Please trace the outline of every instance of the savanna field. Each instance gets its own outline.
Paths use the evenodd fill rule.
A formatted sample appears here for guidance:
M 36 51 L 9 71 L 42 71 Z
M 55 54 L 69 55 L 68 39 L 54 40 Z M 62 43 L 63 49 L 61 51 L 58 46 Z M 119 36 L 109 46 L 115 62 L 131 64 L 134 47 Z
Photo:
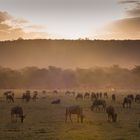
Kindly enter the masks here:
M 132 102 L 132 108 L 122 108 L 123 97 L 131 92 L 120 92 L 116 93 L 116 100 L 114 103 L 111 99 L 111 93 L 109 93 L 109 98 L 105 99 L 108 105 L 114 106 L 116 111 L 118 115 L 118 119 L 116 123 L 107 121 L 107 114 L 104 110 L 96 111 L 91 111 L 90 108 L 92 101 L 89 99 L 79 100 L 75 100 L 75 97 L 66 95 L 62 92 L 55 94 L 49 93 L 43 94 L 41 90 L 38 90 L 38 98 L 35 102 L 31 100 L 31 101 L 27 103 L 22 101 L 21 99 L 22 93 L 26 90 L 14 90 L 15 94 L 15 103 L 7 103 L 3 93 L 6 90 L 1 90 L 0 93 L 0 140 L 140 140 L 140 128 L 138 127 L 138 123 L 140 120 L 140 104 L 138 103 Z M 72 105 L 80 105 L 83 109 L 85 118 L 83 123 L 77 123 L 77 119 L 74 115 L 72 116 L 73 122 L 72 124 L 69 119 L 67 123 L 65 123 L 65 111 L 66 107 Z M 19 119 L 17 123 L 11 121 L 11 117 L 10 113 L 11 107 L 15 106 L 20 105 L 23 109 L 26 116 L 24 123 L 21 123 Z M 61 104 L 51 104 L 51 100 L 52 101 L 56 99 L 61 99 Z

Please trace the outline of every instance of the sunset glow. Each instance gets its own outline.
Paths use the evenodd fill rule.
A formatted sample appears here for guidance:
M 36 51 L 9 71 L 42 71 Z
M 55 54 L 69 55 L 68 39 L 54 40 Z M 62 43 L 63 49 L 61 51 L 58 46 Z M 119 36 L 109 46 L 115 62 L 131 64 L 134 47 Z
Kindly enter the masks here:
M 86 38 L 95 39 L 119 39 L 120 35 L 122 39 L 135 39 L 139 38 L 139 34 L 131 36 L 133 35 L 129 30 L 131 27 L 134 31 L 140 22 L 139 18 L 140 14 L 139 9 L 139 0 L 132 1 L 126 0 L 29 0 L 31 1 L 23 0 L 0 0 L 0 34 L 1 40 L 13 39 L 17 39 L 18 37 L 22 37 L 26 39 L 39 38 L 47 38 L 70 39 Z M 124 24 L 120 25 L 118 21 L 128 20 L 125 25 L 127 24 L 130 28 L 124 31 L 121 29 Z M 136 21 L 138 22 L 134 21 L 133 26 L 129 26 L 129 18 L 137 17 Z M 108 30 L 108 26 L 113 28 Z M 16 29 L 16 34 L 14 33 Z M 12 33 L 12 37 L 10 36 Z

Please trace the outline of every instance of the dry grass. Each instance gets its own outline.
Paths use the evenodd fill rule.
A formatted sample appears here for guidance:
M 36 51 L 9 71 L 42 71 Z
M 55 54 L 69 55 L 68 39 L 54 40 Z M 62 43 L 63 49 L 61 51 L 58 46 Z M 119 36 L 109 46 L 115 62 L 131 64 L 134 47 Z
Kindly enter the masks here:
M 63 95 L 47 95 L 46 99 L 39 98 L 36 103 L 32 101 L 28 103 L 23 103 L 20 99 L 16 99 L 15 103 L 6 103 L 4 99 L 1 94 L 0 105 L 0 140 L 140 140 L 140 130 L 138 127 L 138 122 L 140 119 L 140 104 L 133 103 L 131 109 L 123 109 L 121 105 L 123 95 L 119 95 L 119 97 L 116 103 L 112 103 L 109 98 L 106 103 L 114 105 L 118 113 L 118 123 L 107 123 L 107 117 L 106 113 L 102 111 L 98 112 L 95 111 L 91 112 L 89 108 L 91 104 L 91 101 L 87 99 L 83 101 L 75 101 L 74 97 L 67 97 Z M 65 118 L 65 107 L 71 105 L 75 104 L 79 104 L 84 108 L 85 120 L 83 124 L 77 123 L 76 121 L 76 117 L 73 117 L 73 121 L 72 125 L 70 122 L 66 123 L 64 122 Z M 20 123 L 20 121 L 16 123 L 11 123 L 10 116 L 10 111 L 11 107 L 19 104 L 24 108 L 24 112 L 28 115 L 23 124 Z M 61 98 L 62 102 L 60 105 L 51 105 L 51 101 L 57 98 Z M 23 92 L 19 91 L 16 91 L 16 97 L 20 95 L 18 94 Z M 41 98 L 44 95 L 40 95 Z

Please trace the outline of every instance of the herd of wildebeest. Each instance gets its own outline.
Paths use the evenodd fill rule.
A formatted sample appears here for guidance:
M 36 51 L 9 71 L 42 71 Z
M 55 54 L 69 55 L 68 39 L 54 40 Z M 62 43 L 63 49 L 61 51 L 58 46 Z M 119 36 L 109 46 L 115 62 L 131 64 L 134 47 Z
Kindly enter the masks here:
M 118 114 L 117 113 L 114 106 L 112 105 L 107 105 L 106 100 L 107 98 L 108 100 L 109 96 L 107 92 L 91 92 L 77 93 L 73 91 L 67 91 L 63 94 L 65 94 L 65 96 L 71 96 L 76 99 L 74 100 L 79 100 L 90 99 L 92 102 L 91 106 L 88 108 L 92 111 L 98 111 L 102 110 L 106 112 L 108 117 L 108 119 L 106 119 L 110 122 L 116 122 Z M 66 107 L 65 118 L 65 122 L 67 122 L 68 118 L 72 122 L 71 114 L 72 115 L 74 114 L 77 115 L 77 122 L 79 122 L 83 123 L 83 122 L 85 115 L 84 113 L 83 115 L 83 108 L 79 105 L 72 105 L 74 106 L 70 106 Z M 18 117 L 21 120 L 22 124 L 24 120 L 26 116 L 25 114 L 24 116 L 24 111 L 22 107 L 23 106 L 17 105 L 13 107 L 12 107 L 10 111 L 11 111 L 11 122 L 17 122 Z M 123 99 L 121 105 L 124 108 L 131 108 L 132 103 L 135 102 L 140 104 L 140 94 L 127 94 Z M 32 99 L 35 103 L 38 98 L 38 91 L 32 91 L 28 90 L 23 93 L 20 99 L 24 102 L 30 102 Z M 10 90 L 11 91 L 5 91 L 3 94 L 5 97 L 7 103 L 11 103 L 15 102 L 15 96 L 14 92 Z M 61 98 L 57 98 L 59 99 L 52 100 L 51 103 L 52 104 L 61 104 L 62 101 Z M 111 99 L 115 104 L 116 100 L 117 94 L 113 94 L 112 92 Z M 59 94 L 59 91 L 55 90 L 51 92 L 53 93 L 51 94 Z M 48 91 L 44 90 L 41 92 L 45 95 L 47 92 Z M 138 126 L 140 129 L 140 123 L 138 119 Z

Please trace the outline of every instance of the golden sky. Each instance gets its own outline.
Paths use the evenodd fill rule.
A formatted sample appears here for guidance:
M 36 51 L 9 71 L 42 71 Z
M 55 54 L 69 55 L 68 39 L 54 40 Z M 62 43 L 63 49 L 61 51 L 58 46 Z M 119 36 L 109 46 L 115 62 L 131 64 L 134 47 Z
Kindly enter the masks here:
M 140 0 L 0 0 L 0 40 L 7 40 L 16 39 L 20 37 L 27 39 L 41 38 L 74 39 L 82 38 L 99 39 L 140 39 Z

